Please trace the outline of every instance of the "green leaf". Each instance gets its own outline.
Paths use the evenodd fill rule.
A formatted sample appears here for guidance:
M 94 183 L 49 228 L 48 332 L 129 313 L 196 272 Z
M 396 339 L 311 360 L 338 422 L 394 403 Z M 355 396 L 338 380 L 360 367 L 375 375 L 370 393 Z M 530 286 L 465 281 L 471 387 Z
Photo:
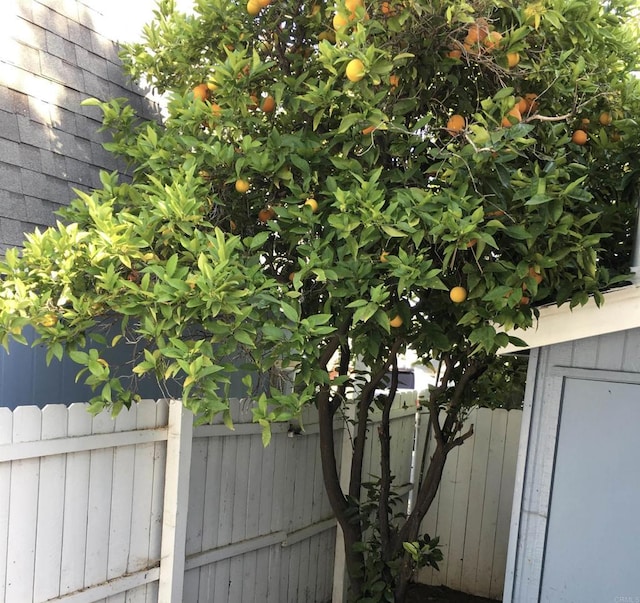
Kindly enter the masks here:
M 387 225 L 381 225 L 381 228 L 385 233 L 386 234 L 391 237 L 403 237 L 407 236 L 407 233 L 400 230 L 394 227 Z
M 179 258 L 177 254 L 173 254 L 167 261 L 165 265 L 165 273 L 166 277 L 172 277 L 175 273 L 178 264 Z
M 504 88 L 503 88 L 493 96 L 493 100 L 495 101 L 499 101 L 513 95 L 515 90 L 511 87 L 506 87 Z
M 248 239 L 249 249 L 253 250 L 257 249 L 262 248 L 271 235 L 271 231 L 263 231 L 258 233 L 254 236 L 252 238 Z
M 280 302 L 280 307 L 283 312 L 288 319 L 296 324 L 298 322 L 300 317 L 298 311 L 292 306 L 284 302 Z

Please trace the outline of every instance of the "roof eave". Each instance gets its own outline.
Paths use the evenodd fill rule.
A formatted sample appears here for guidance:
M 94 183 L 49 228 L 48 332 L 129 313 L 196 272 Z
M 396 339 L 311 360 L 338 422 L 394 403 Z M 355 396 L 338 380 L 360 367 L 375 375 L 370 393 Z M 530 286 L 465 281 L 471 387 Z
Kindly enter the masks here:
M 517 329 L 509 330 L 508 334 L 519 338 L 526 342 L 526 347 L 509 345 L 499 350 L 499 355 L 596 336 L 640 327 L 640 283 L 612 290 L 603 294 L 605 301 L 599 308 L 592 297 L 587 304 L 572 309 L 566 304 L 559 306 L 544 306 L 539 309 L 540 315 L 535 325 L 527 330 Z

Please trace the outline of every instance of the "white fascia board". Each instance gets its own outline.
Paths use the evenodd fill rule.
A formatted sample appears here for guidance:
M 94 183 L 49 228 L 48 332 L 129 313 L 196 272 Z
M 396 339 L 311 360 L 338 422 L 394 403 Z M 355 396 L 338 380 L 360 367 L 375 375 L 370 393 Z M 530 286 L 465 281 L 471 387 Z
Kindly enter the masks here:
M 539 309 L 540 317 L 529 330 L 513 329 L 506 333 L 519 338 L 526 342 L 526 347 L 521 347 L 510 344 L 499 350 L 497 354 L 505 354 L 610 333 L 640 327 L 640 285 L 634 285 L 612 290 L 604 293 L 604 302 L 599 308 L 592 297 L 587 304 L 570 309 L 568 303 L 561 306 L 544 306 Z

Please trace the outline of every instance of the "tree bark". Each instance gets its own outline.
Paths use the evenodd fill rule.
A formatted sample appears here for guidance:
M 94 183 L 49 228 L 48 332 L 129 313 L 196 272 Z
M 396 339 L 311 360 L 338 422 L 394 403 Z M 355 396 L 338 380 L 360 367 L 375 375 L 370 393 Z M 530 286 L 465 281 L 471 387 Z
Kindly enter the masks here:
M 397 358 L 394 354 L 392 361 L 392 379 L 382 412 L 381 421 L 378 432 L 380 443 L 380 466 L 381 470 L 378 509 L 378 526 L 380 531 L 381 547 L 381 552 L 384 562 L 388 561 L 392 558 L 393 552 L 391 546 L 391 520 L 388 509 L 392 477 L 391 473 L 390 428 L 390 412 L 397 391 L 398 381 Z
M 349 579 L 349 592 L 356 596 L 362 592 L 362 581 L 361 576 L 364 565 L 364 554 L 356 550 L 354 545 L 362 540 L 360 523 L 349 516 L 349 504 L 342 491 L 335 455 L 335 446 L 333 426 L 333 413 L 331 408 L 329 390 L 328 386 L 320 391 L 317 398 L 319 415 L 320 452 L 323 477 L 325 488 L 330 504 L 344 535 L 345 558 L 347 571 Z

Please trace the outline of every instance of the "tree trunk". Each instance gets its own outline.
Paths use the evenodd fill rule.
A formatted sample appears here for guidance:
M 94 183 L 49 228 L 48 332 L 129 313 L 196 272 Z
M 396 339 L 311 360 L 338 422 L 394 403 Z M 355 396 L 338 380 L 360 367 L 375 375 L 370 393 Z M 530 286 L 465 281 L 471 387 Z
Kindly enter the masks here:
M 411 542 L 417 540 L 421 523 L 436 495 L 442 476 L 448 452 L 447 446 L 438 443 L 430 462 L 428 470 L 420 490 L 413 510 L 399 531 L 394 542 L 394 549 L 401 551 L 403 542 Z M 394 596 L 395 603 L 402 603 L 405 599 L 410 579 L 413 573 L 411 556 L 405 552 L 403 556 L 395 587 Z
M 359 596 L 362 590 L 362 581 L 361 576 L 365 561 L 363 553 L 355 549 L 355 544 L 362 540 L 361 524 L 349 515 L 349 505 L 342 491 L 335 455 L 335 447 L 333 425 L 333 415 L 328 387 L 318 394 L 319 428 L 321 463 L 325 488 L 330 504 L 344 535 L 344 542 L 346 566 L 349 579 L 349 593 L 355 597 Z

